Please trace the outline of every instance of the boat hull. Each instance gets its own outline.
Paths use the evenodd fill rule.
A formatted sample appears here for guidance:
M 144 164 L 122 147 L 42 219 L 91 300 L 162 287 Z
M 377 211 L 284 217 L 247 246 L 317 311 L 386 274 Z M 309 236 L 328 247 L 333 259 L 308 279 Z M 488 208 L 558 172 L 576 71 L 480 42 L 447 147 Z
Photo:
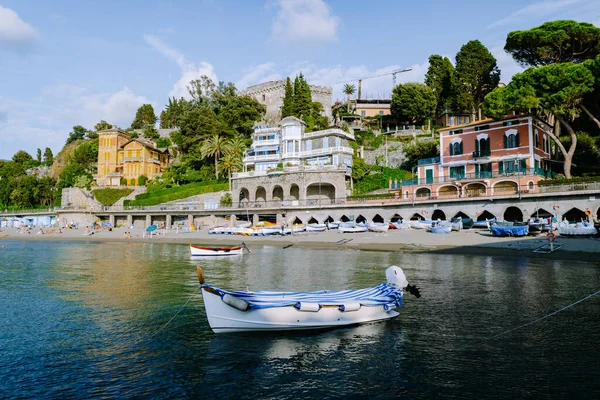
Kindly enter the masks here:
M 306 226 L 306 231 L 309 232 L 322 232 L 326 230 L 327 230 L 327 225 L 323 224 L 309 224 L 307 225 Z
M 252 331 L 280 331 L 325 329 L 366 323 L 390 319 L 398 316 L 399 312 L 391 308 L 385 311 L 384 306 L 363 306 L 359 310 L 344 312 L 339 310 L 338 306 L 324 306 L 317 312 L 300 311 L 292 306 L 241 311 L 225 303 L 218 294 L 212 292 L 203 287 L 202 291 L 207 318 L 211 329 L 216 333 L 226 333 Z
M 242 246 L 230 247 L 213 247 L 215 248 L 190 245 L 190 251 L 192 257 L 206 256 L 231 256 L 244 254 L 243 253 L 244 250 Z

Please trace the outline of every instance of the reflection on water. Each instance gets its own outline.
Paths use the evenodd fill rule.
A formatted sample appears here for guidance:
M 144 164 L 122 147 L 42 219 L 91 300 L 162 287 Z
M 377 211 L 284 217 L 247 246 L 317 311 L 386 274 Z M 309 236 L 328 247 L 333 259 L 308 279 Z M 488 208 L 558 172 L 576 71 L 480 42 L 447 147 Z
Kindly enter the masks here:
M 238 257 L 190 259 L 188 245 L 124 243 L 6 242 L 0 254 L 0 341 L 6 362 L 0 365 L 3 397 L 208 397 L 252 398 L 351 397 L 387 398 L 408 395 L 415 398 L 562 397 L 565 393 L 576 397 L 597 398 L 600 394 L 594 383 L 600 371 L 597 361 L 600 355 L 600 299 L 594 298 L 531 327 L 488 341 L 491 336 L 536 319 L 600 289 L 600 270 L 593 264 L 508 258 L 319 250 L 273 247 L 251 248 L 252 252 Z M 422 299 L 407 298 L 398 318 L 385 322 L 321 332 L 214 335 L 208 327 L 194 269 L 202 263 L 207 281 L 222 288 L 260 290 L 306 290 L 364 288 L 384 282 L 386 266 L 401 265 L 410 281 L 422 287 Z

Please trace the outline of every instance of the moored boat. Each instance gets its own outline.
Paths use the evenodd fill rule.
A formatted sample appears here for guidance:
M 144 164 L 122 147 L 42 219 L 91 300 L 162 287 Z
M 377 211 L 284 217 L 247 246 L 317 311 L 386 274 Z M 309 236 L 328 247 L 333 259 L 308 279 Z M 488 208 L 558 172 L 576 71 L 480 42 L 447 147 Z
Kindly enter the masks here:
M 358 233 L 365 232 L 369 229 L 365 225 L 361 226 L 353 223 L 343 223 L 339 225 L 338 231 L 341 233 Z
M 374 232 L 386 232 L 389 230 L 390 224 L 388 223 L 372 223 L 368 225 L 368 230 Z
M 205 283 L 202 268 L 198 266 L 198 276 L 202 291 L 207 318 L 211 329 L 216 333 L 251 331 L 271 331 L 321 329 L 339 327 L 383 320 L 399 316 L 398 308 L 402 305 L 404 290 L 420 298 L 419 288 L 409 284 L 401 268 L 392 265 L 386 271 L 386 283 L 368 289 L 306 292 L 275 292 L 269 291 L 249 292 L 224 290 Z
M 527 225 L 500 225 L 497 223 L 493 223 L 490 227 L 493 236 L 502 237 L 508 236 L 513 237 L 519 237 L 528 235 L 529 230 Z
M 318 224 L 314 223 L 316 224 L 307 224 L 306 227 L 306 231 L 309 232 L 322 232 L 328 229 L 326 224 Z
M 200 256 L 228 256 L 239 255 L 243 254 L 244 250 L 248 250 L 249 251 L 244 243 L 239 246 L 229 246 L 211 247 L 194 245 L 190 244 L 190 248 L 191 256 L 195 257 Z
M 598 231 L 593 224 L 585 221 L 580 223 L 571 224 L 566 221 L 558 223 L 558 232 L 560 236 L 568 236 L 577 237 L 592 236 L 598 234 Z

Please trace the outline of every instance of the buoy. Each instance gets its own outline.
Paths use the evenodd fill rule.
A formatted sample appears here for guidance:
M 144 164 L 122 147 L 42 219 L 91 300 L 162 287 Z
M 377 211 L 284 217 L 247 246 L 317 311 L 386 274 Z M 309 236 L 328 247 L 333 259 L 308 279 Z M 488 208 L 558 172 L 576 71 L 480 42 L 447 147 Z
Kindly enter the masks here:
M 560 209 L 560 206 L 559 205 L 555 205 L 554 204 L 553 209 L 556 210 Z
M 205 283 L 205 281 L 203 275 L 203 271 L 202 267 L 198 266 L 197 267 L 197 273 L 199 282 L 201 285 Z
M 553 232 L 548 232 L 546 236 L 547 241 L 552 242 L 554 242 L 556 239 L 556 234 Z
M 586 216 L 588 216 L 592 215 L 592 211 L 588 208 L 585 212 Z

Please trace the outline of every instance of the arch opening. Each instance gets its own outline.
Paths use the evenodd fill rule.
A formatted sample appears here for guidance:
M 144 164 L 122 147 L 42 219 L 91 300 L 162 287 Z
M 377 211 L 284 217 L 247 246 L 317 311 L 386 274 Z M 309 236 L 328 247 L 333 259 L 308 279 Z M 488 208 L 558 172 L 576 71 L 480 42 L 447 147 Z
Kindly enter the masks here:
M 496 216 L 490 212 L 486 210 L 485 210 L 477 216 L 477 221 L 483 221 L 493 219 L 497 218 L 496 217 Z
M 509 206 L 505 211 L 503 215 L 504 221 L 515 222 L 522 222 L 523 220 L 523 214 L 521 210 L 517 207 L 513 206 Z
M 464 190 L 465 196 L 470 197 L 485 196 L 487 192 L 487 187 L 485 184 L 478 182 L 475 182 L 465 185 Z
M 303 222 L 299 217 L 295 217 L 295 218 L 292 222 L 292 224 L 303 224 Z
M 383 223 L 384 221 L 383 217 L 381 215 L 377 214 L 373 217 L 372 222 L 377 223 Z
M 346 215 L 342 215 L 340 219 L 340 221 L 344 222 L 348 222 L 350 221 L 350 217 L 349 219 Z
M 266 190 L 264 187 L 260 186 L 256 188 L 256 194 L 255 196 L 256 202 L 266 202 Z
M 394 214 L 394 215 L 391 219 L 390 221 L 393 222 L 397 222 L 402 220 L 404 218 L 398 214 Z
M 299 188 L 297 184 L 292 184 L 290 188 L 290 200 L 299 200 Z
M 563 220 L 565 219 L 570 222 L 576 222 L 587 221 L 587 217 L 585 214 L 585 212 L 575 207 L 570 209 L 570 210 L 563 214 Z
M 458 197 L 458 189 L 456 186 L 452 185 L 445 185 L 447 186 L 443 186 L 438 189 L 438 197 L 449 197 L 453 198 L 454 197 Z
M 323 182 L 318 182 L 309 185 L 306 190 L 306 197 L 310 206 L 312 202 L 320 204 L 333 204 L 336 194 L 335 186 L 329 183 Z
M 542 208 L 539 208 L 532 214 L 531 215 L 532 218 L 549 218 L 553 217 L 553 214 Z
M 494 192 L 494 194 L 505 195 L 516 194 L 518 190 L 518 185 L 516 182 L 512 181 L 500 181 L 495 184 L 493 188 Z
M 329 216 L 325 219 L 324 223 L 329 223 L 334 222 L 334 219 L 330 216 Z
M 248 189 L 244 187 L 245 188 L 240 189 L 239 195 L 238 197 L 238 201 L 240 204 L 240 206 L 249 202 L 250 198 Z
M 308 224 L 318 224 L 318 220 L 311 216 L 312 217 L 308 220 Z
M 468 215 L 461 211 L 460 211 L 452 218 L 454 219 L 459 218 L 459 217 L 463 219 L 469 219 L 470 217 Z
M 410 220 L 412 221 L 421 220 L 425 220 L 425 218 L 421 215 L 417 213 L 415 213 L 411 216 Z
M 356 218 L 356 223 L 366 223 L 367 221 L 367 220 L 362 214 L 360 215 Z
M 273 201 L 283 201 L 284 197 L 284 194 L 282 186 L 276 185 L 273 189 L 272 195 Z
M 444 212 L 442 210 L 438 209 L 436 209 L 432 214 L 431 220 L 446 220 L 446 216 Z
M 430 197 L 431 195 L 431 190 L 428 188 L 418 188 L 415 193 L 416 197 Z

